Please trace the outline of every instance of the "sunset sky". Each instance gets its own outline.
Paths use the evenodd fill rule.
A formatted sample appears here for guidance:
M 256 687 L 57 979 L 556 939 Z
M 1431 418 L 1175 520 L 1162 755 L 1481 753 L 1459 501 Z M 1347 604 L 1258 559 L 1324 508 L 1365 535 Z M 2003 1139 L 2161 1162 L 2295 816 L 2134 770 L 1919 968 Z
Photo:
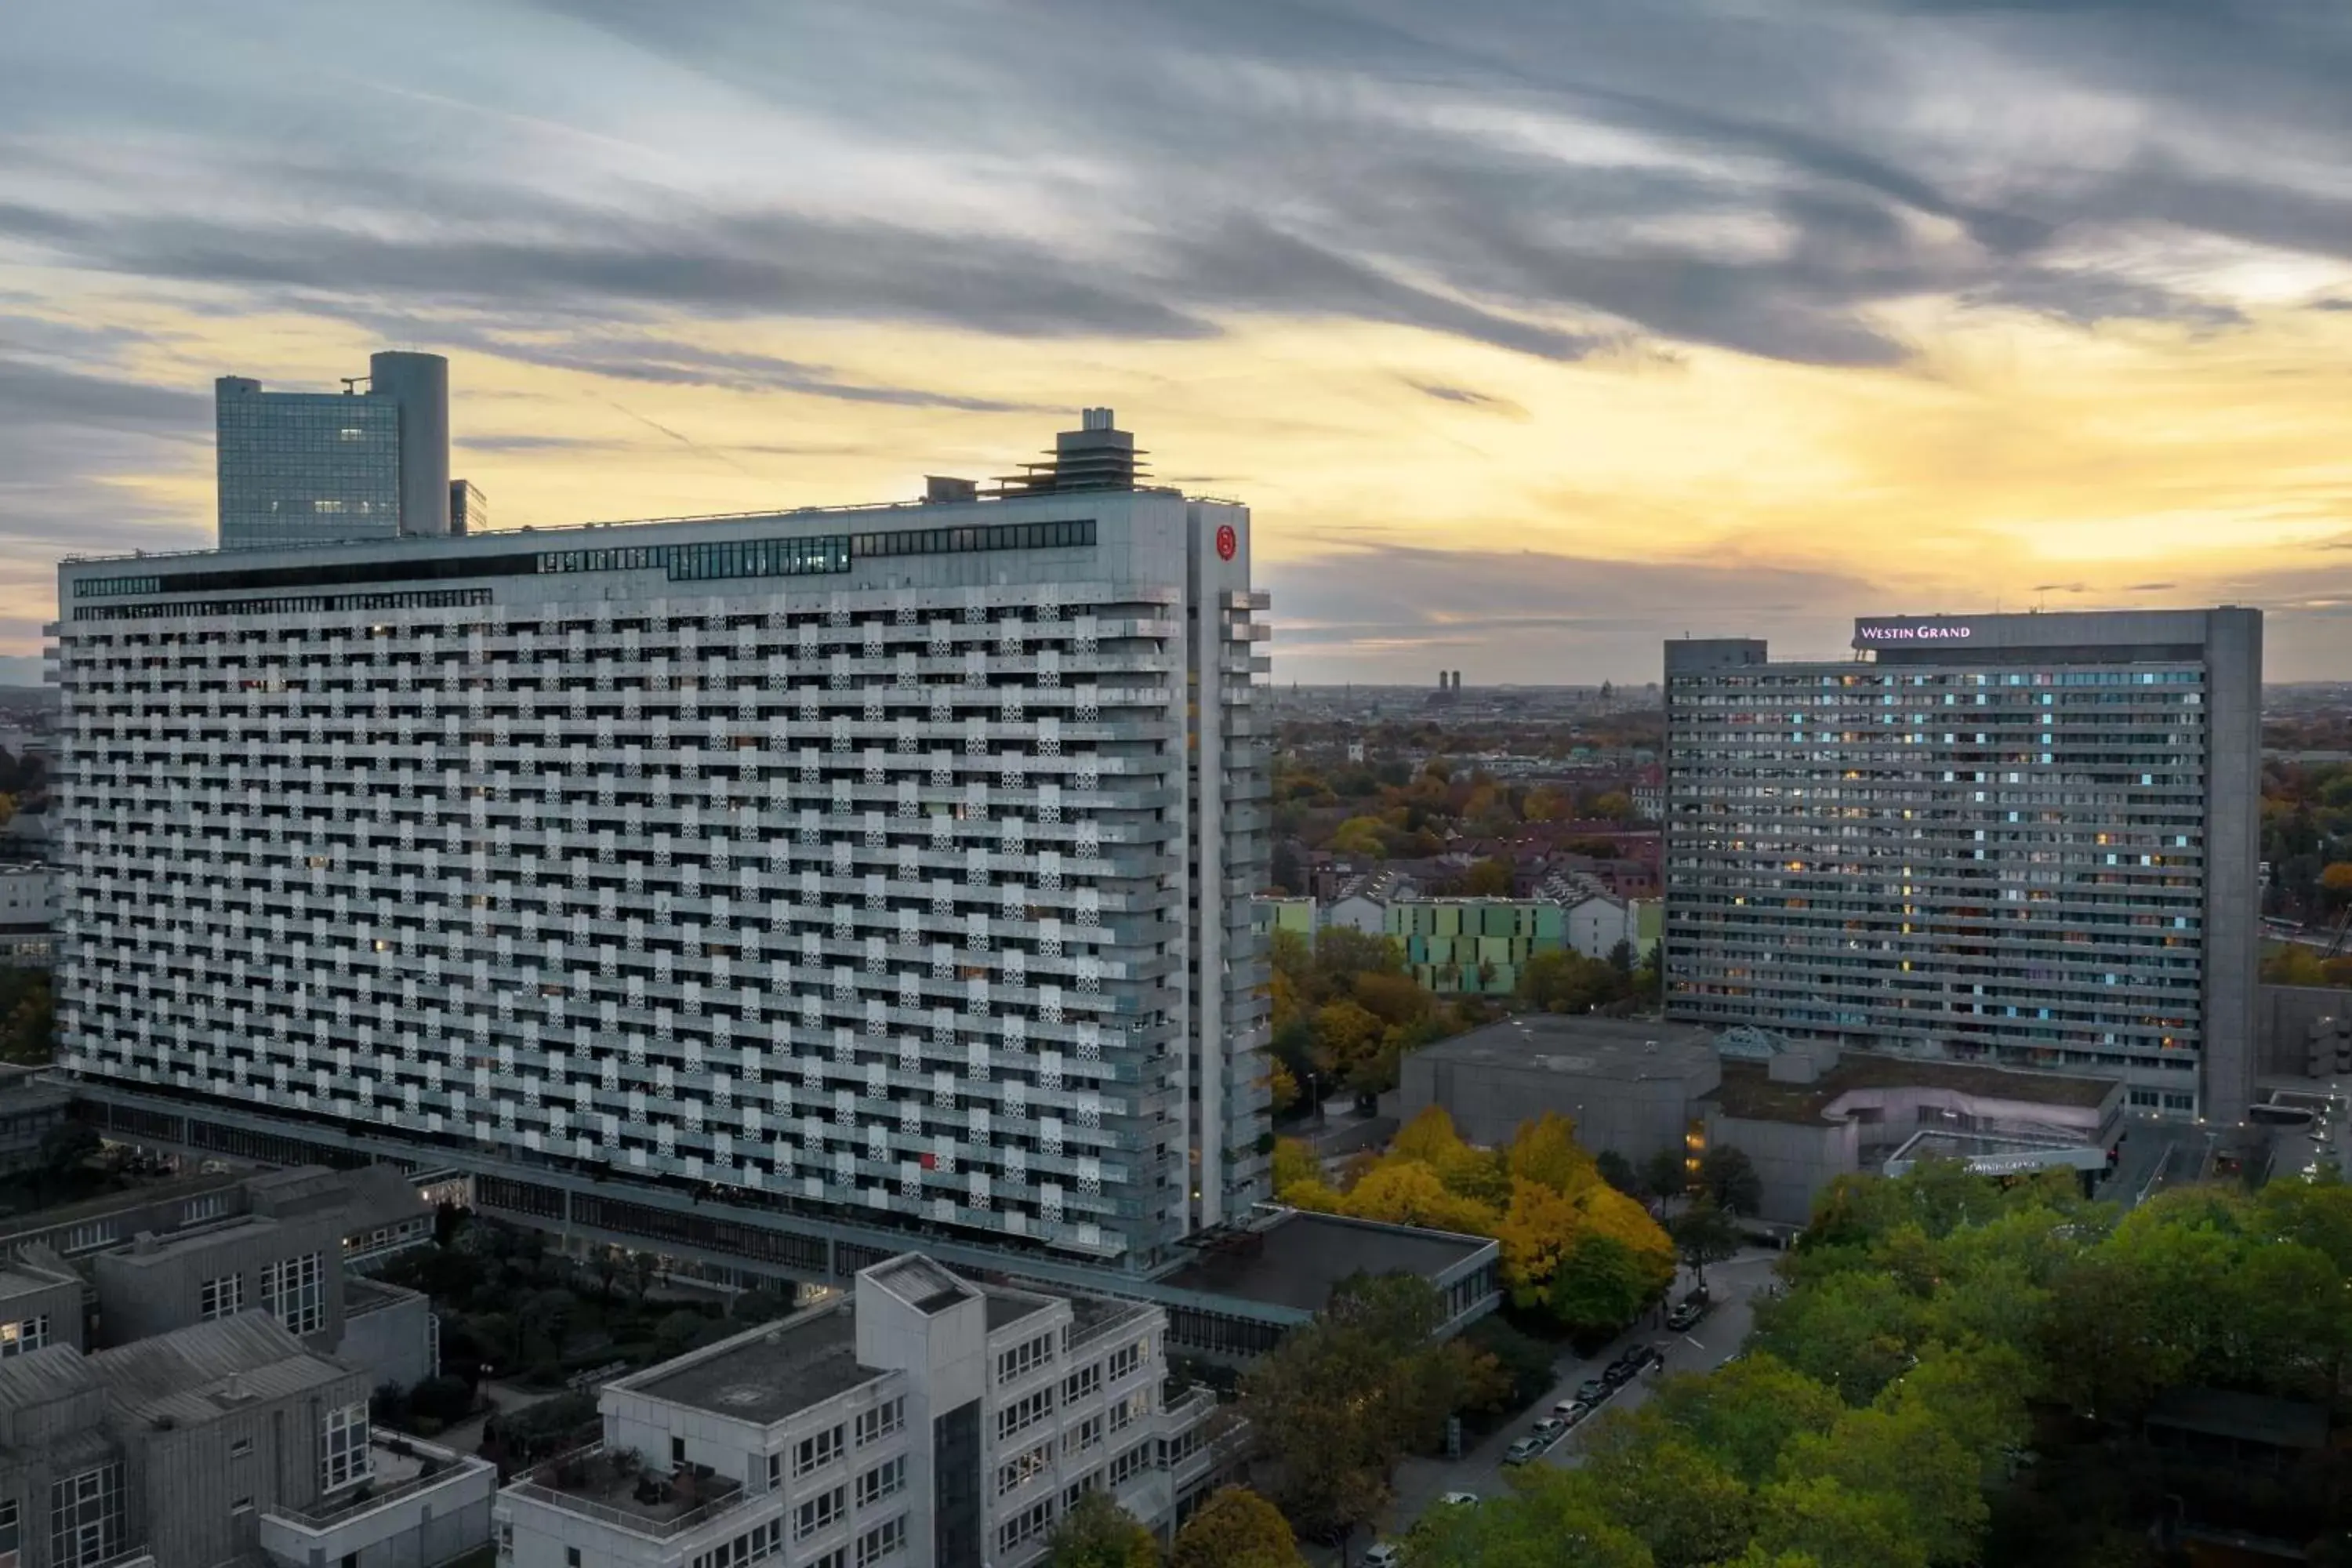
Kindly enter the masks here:
M 1279 680 L 1653 680 L 1664 636 L 1763 634 L 1786 654 L 1834 652 L 1856 613 L 2237 602 L 2268 610 L 2272 679 L 2352 677 L 2352 5 L 2293 0 L 404 0 L 400 5 L 17 0 L 0 7 L 0 680 L 26 679 L 62 552 L 201 547 L 212 537 L 212 377 L 328 389 L 386 345 L 450 355 L 457 471 L 483 486 L 498 527 L 905 498 L 926 473 L 1003 474 L 1091 404 L 1113 405 L 1167 481 L 1252 504 L 1259 575 L 1273 589 Z

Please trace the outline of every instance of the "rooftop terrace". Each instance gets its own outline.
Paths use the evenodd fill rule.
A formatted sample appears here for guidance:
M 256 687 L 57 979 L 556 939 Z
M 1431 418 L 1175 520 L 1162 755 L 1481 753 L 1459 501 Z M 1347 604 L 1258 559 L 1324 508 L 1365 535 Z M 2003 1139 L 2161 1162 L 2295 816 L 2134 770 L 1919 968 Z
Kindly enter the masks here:
M 1811 1082 L 1771 1081 L 1762 1062 L 1725 1060 L 1720 1083 L 1711 1097 L 1722 1114 L 1737 1119 L 1812 1124 L 1825 1121 L 1827 1108 L 1842 1096 L 1863 1089 L 1936 1089 L 1982 1098 L 2094 1112 L 2122 1090 L 2119 1081 L 2045 1072 L 1851 1052 Z

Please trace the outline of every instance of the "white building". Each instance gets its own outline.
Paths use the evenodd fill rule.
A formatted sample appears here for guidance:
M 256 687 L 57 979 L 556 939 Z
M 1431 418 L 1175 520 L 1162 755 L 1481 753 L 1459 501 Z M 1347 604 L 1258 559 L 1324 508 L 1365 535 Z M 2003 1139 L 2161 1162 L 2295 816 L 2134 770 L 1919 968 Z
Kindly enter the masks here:
M 1166 1317 L 1158 1308 L 1097 1298 L 1067 1299 L 971 1284 L 920 1255 L 906 1254 L 862 1271 L 851 1300 L 803 1313 L 606 1385 L 601 1395 L 603 1443 L 545 1466 L 502 1492 L 496 1510 L 499 1568 L 731 1568 L 765 1560 L 782 1568 L 1018 1568 L 1041 1557 L 1055 1521 L 1087 1490 L 1105 1490 L 1148 1526 L 1171 1528 L 1178 1500 L 1207 1488 L 1218 1459 L 1204 1426 L 1215 1401 L 1205 1388 L 1164 1403 Z
M 0 964 L 47 966 L 52 958 L 54 927 L 58 909 L 57 875 L 51 867 L 36 862 L 0 862 Z
M 1575 952 L 1589 958 L 1606 960 L 1621 942 L 1629 945 L 1638 963 L 1642 951 L 1638 904 L 1595 893 L 1564 903 L 1567 944 Z
M 1418 884 L 1397 871 L 1384 870 L 1358 876 L 1346 883 L 1322 914 L 1320 923 L 1324 927 L 1342 927 L 1368 935 L 1381 935 L 1387 929 L 1387 910 L 1392 903 L 1410 900 L 1418 895 Z
M 1253 709 L 1265 598 L 1250 591 L 1248 510 L 1137 485 L 1132 439 L 1096 410 L 999 499 L 946 483 L 920 504 L 64 563 L 57 654 L 63 700 L 59 1056 L 90 1098 L 148 1134 L 282 1160 L 347 1148 L 482 1173 L 483 1201 L 542 1215 L 583 1194 L 634 1218 L 722 1203 L 757 1213 L 805 1278 L 844 1278 L 922 1226 L 932 1251 L 965 1262 L 1013 1252 L 1140 1275 L 1174 1264 L 1177 1237 L 1246 1209 L 1266 1185 L 1264 950 L 1248 923 L 1265 855 L 1265 752 Z

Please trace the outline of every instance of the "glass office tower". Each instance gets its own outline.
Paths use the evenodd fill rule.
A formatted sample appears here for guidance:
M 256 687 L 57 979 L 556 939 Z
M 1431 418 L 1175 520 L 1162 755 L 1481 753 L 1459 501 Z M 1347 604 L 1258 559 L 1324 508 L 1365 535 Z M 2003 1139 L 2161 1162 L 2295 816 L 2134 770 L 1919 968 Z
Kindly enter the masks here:
M 2257 918 L 2262 616 L 2252 609 L 1859 620 L 1851 661 L 1771 663 L 1760 640 L 1670 641 L 1665 649 L 1668 752 L 1665 951 L 1671 1015 L 1951 1058 L 2122 1076 L 2141 1110 L 2237 1120 L 2251 1097 Z
M 301 545 L 448 532 L 447 362 L 438 355 L 383 352 L 372 356 L 368 390 L 330 394 L 268 392 L 251 377 L 224 376 L 215 383 L 219 542 L 222 549 Z

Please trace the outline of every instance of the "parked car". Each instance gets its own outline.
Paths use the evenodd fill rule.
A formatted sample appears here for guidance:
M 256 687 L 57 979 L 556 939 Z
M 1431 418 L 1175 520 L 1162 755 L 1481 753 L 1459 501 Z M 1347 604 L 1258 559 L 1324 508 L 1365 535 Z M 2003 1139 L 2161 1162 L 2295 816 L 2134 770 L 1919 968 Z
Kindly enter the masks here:
M 1567 1422 L 1557 1417 L 1547 1416 L 1534 1423 L 1528 1435 L 1545 1440 L 1547 1444 L 1557 1441 L 1569 1429 Z
M 1511 1467 L 1522 1466 L 1534 1461 L 1546 1452 L 1549 1445 L 1541 1440 L 1531 1437 L 1524 1437 L 1509 1445 L 1502 1461 L 1504 1465 Z
M 1556 1403 L 1551 1409 L 1551 1415 L 1569 1426 L 1572 1426 L 1590 1413 L 1591 1406 L 1582 1399 L 1567 1399 Z
M 1444 1492 L 1437 1500 L 1442 1505 L 1457 1507 L 1476 1505 L 1480 1500 L 1477 1493 L 1464 1490 Z
M 1602 1381 L 1606 1388 L 1612 1392 L 1621 1387 L 1633 1377 L 1637 1368 L 1622 1361 L 1612 1363 L 1603 1373 Z
M 1402 1562 L 1402 1548 L 1393 1542 L 1378 1541 L 1369 1547 L 1360 1561 L 1362 1568 L 1399 1568 Z
M 1576 1398 L 1590 1407 L 1607 1398 L 1616 1385 L 1599 1378 L 1589 1378 L 1580 1383 Z
M 1667 1316 L 1666 1324 L 1669 1329 L 1678 1332 L 1686 1331 L 1696 1325 L 1705 1315 L 1705 1307 L 1694 1303 L 1686 1302 L 1674 1308 Z

